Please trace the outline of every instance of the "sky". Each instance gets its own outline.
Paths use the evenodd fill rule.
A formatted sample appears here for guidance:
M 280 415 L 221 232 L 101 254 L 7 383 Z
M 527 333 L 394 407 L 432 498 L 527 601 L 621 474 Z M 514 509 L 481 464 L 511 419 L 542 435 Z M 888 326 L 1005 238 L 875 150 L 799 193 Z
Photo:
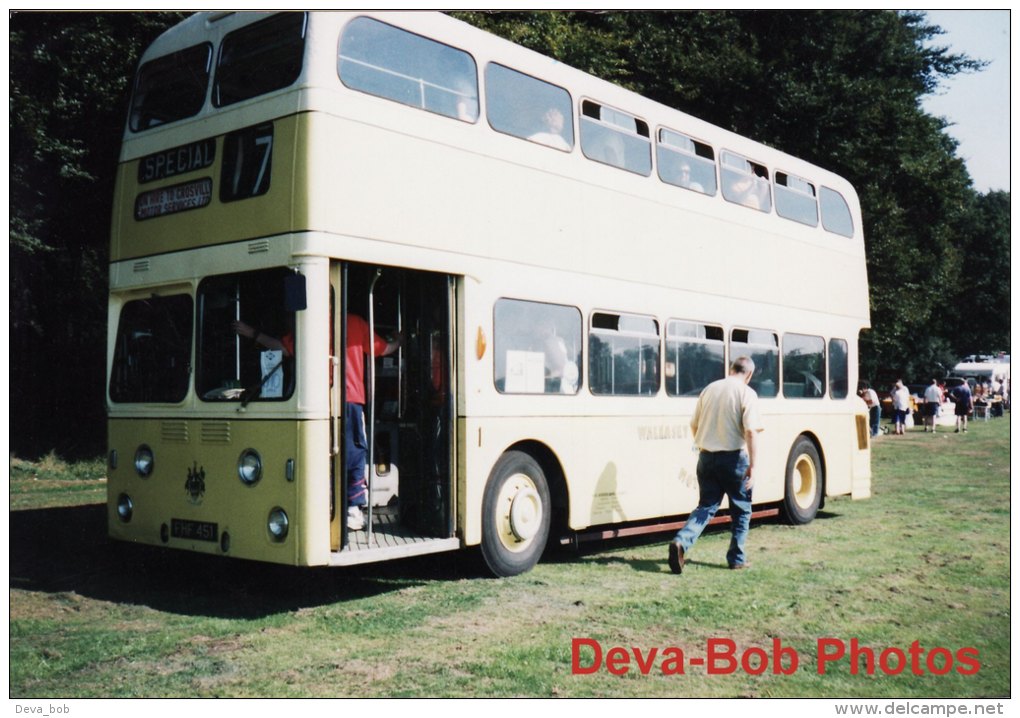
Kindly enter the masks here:
M 931 114 L 943 117 L 953 124 L 946 131 L 960 143 L 956 154 L 964 159 L 977 191 L 983 193 L 993 189 L 1010 191 L 1010 11 L 1004 10 L 927 10 L 929 23 L 940 26 L 946 33 L 935 38 L 931 44 L 935 46 L 948 46 L 953 54 L 962 54 L 991 63 L 979 72 L 958 75 L 943 83 L 936 95 L 926 98 L 922 105 Z

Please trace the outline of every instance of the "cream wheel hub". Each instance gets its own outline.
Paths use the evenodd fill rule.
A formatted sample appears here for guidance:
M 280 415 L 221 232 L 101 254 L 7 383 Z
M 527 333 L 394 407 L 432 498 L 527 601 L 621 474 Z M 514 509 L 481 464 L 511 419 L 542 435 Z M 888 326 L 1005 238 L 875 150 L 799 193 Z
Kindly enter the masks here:
M 533 488 L 529 486 L 520 488 L 512 497 L 509 515 L 510 530 L 518 541 L 527 541 L 534 537 L 540 529 L 542 517 L 542 504 L 538 492 Z

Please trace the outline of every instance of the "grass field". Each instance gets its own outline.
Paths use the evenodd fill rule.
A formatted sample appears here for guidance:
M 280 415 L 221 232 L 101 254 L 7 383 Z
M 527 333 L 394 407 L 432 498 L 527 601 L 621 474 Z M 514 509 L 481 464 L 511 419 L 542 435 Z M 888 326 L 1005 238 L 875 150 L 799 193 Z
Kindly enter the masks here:
M 74 697 L 614 696 L 639 697 L 1002 697 L 1010 695 L 1009 417 L 975 424 L 967 435 L 914 433 L 877 439 L 873 455 L 873 498 L 864 501 L 830 500 L 815 522 L 795 529 L 775 522 L 755 523 L 750 536 L 752 571 L 725 571 L 726 529 L 705 534 L 681 578 L 668 573 L 664 537 L 599 545 L 585 554 L 554 554 L 526 575 L 504 580 L 485 579 L 472 552 L 341 570 L 290 569 L 112 544 L 105 538 L 103 463 L 67 466 L 53 456 L 37 465 L 12 459 L 10 490 L 10 697 L 15 698 Z M 600 669 L 584 676 L 571 673 L 574 638 L 591 639 L 577 654 L 581 668 L 594 665 L 596 640 L 604 653 Z M 639 649 L 641 662 L 658 650 L 646 673 L 632 653 L 628 665 L 614 652 L 614 674 L 607 669 L 610 648 Z M 698 666 L 691 659 L 707 659 L 709 646 L 735 647 L 733 671 L 725 658 Z M 683 675 L 670 674 L 679 648 L 685 655 Z M 819 674 L 819 654 L 832 657 L 841 646 L 848 655 L 827 661 Z M 775 646 L 786 649 L 776 673 Z M 874 653 L 874 670 L 868 674 L 867 651 Z M 855 641 L 859 660 L 848 658 Z

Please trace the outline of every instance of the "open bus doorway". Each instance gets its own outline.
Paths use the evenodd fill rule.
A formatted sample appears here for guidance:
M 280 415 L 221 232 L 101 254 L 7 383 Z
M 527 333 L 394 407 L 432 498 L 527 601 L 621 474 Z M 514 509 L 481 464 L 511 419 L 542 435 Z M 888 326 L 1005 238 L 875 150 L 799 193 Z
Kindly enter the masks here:
M 344 432 L 346 403 L 361 398 L 360 392 L 332 390 L 338 398 L 331 405 L 336 436 L 334 443 L 331 523 L 333 527 L 333 550 L 342 554 L 366 554 L 385 549 L 397 555 L 430 552 L 426 546 L 446 538 L 454 549 L 454 402 L 453 381 L 455 281 L 447 275 L 398 268 L 346 263 L 337 266 L 334 308 L 334 355 L 340 359 L 338 377 L 350 377 L 349 382 L 362 382 L 368 504 L 362 508 L 366 524 L 359 530 L 348 524 L 347 461 Z M 399 347 L 388 356 L 364 357 L 363 377 L 346 352 L 338 351 L 354 326 L 353 315 L 362 318 L 378 336 L 394 344 L 399 336 Z M 336 313 L 336 305 L 344 307 L 344 312 Z

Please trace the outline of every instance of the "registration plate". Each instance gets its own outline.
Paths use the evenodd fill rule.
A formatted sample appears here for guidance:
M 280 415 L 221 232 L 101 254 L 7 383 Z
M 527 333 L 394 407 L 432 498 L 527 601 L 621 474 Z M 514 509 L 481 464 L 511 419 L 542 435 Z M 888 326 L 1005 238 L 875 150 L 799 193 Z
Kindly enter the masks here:
M 218 541 L 218 527 L 216 523 L 204 522 L 190 520 L 176 519 L 171 519 L 171 534 L 173 538 L 214 542 Z

